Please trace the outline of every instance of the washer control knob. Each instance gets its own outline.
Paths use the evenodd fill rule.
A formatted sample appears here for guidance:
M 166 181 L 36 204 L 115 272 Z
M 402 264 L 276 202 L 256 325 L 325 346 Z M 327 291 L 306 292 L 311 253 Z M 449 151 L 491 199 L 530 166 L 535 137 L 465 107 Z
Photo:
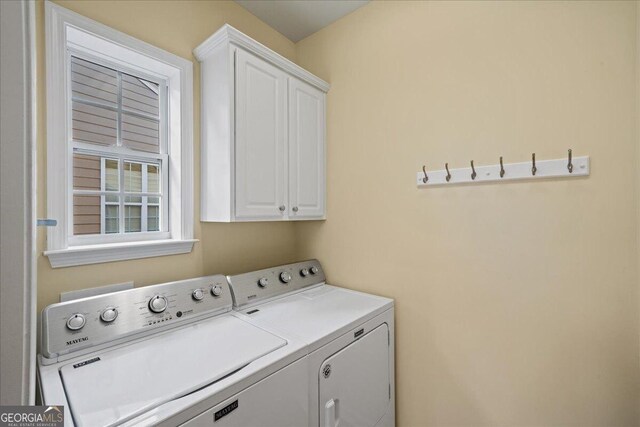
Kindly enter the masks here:
M 68 329 L 73 331 L 81 329 L 85 324 L 86 320 L 84 315 L 79 313 L 75 313 L 77 314 L 74 314 L 68 318 L 66 324 Z
M 306 268 L 304 268 L 300 270 L 300 275 L 303 277 L 307 277 L 309 274 L 309 270 Z
M 268 279 L 265 277 L 263 277 L 258 280 L 258 285 L 262 288 L 266 287 L 268 284 Z
M 312 275 L 313 275 L 317 274 L 319 270 L 316 266 L 312 266 L 309 270 Z
M 201 301 L 204 297 L 205 296 L 205 292 L 201 289 L 195 289 L 192 293 L 192 298 L 197 301 Z
M 214 285 L 211 289 L 211 292 L 213 296 L 218 297 L 222 294 L 223 291 L 222 286 L 218 285 Z
M 150 310 L 155 313 L 160 313 L 166 310 L 168 303 L 167 299 L 163 296 L 159 295 L 155 295 L 155 296 L 151 298 L 148 305 Z
M 102 311 L 102 312 L 100 316 L 101 320 L 107 323 L 113 322 L 117 317 L 118 316 L 118 312 L 116 308 L 114 307 L 109 307 Z
M 291 273 L 284 271 L 280 273 L 279 277 L 282 283 L 289 283 L 292 279 Z

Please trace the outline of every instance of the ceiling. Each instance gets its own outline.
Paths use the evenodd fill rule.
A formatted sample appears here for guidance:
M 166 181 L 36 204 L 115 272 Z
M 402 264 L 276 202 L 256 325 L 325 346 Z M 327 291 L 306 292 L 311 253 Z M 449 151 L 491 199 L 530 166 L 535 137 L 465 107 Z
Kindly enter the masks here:
M 369 0 L 234 0 L 239 4 L 292 41 L 296 42 L 314 33 L 369 2 Z

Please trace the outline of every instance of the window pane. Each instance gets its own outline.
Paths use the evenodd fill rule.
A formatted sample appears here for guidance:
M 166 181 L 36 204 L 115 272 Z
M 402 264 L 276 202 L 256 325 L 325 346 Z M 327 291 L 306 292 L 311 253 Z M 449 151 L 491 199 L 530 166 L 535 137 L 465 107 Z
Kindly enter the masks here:
M 129 205 L 125 205 L 125 232 L 141 232 L 141 206 Z
M 159 193 L 160 190 L 159 185 L 159 168 L 157 165 L 153 165 L 149 164 L 147 167 L 147 192 L 152 193 Z
M 71 59 L 71 76 L 72 96 L 74 100 L 79 100 L 103 104 L 115 107 L 118 101 L 118 86 L 117 71 L 97 64 L 92 62 L 73 57 Z
M 149 205 L 147 212 L 147 231 L 159 231 L 159 207 Z
M 151 204 L 159 204 L 159 197 L 148 197 L 148 203 Z
M 119 233 L 119 205 L 114 205 L 107 204 L 105 207 L 105 234 Z
M 125 199 L 125 203 L 128 204 L 142 204 L 142 197 L 140 196 L 126 196 Z
M 119 173 L 118 160 L 106 158 L 104 160 L 104 178 L 105 176 L 104 188 L 101 179 L 102 175 L 101 166 L 103 157 L 84 154 L 74 153 L 73 162 L 73 177 L 74 189 L 79 190 L 110 191 L 119 191 Z
M 105 191 L 119 191 L 119 181 L 118 160 L 110 159 L 105 159 Z
M 73 179 L 74 189 L 91 190 L 101 191 L 101 159 L 100 157 L 74 153 L 73 164 Z
M 141 113 L 155 117 L 159 117 L 159 85 L 127 74 L 122 73 L 122 105 L 123 109 L 133 112 Z
M 73 231 L 74 235 L 94 234 L 100 234 L 101 227 L 100 196 L 96 195 L 90 196 L 73 196 Z
M 117 112 L 105 108 L 84 104 L 77 101 L 73 101 L 72 106 L 72 137 L 74 141 L 95 144 L 105 146 L 115 145 L 117 142 Z
M 142 164 L 125 161 L 124 164 L 124 188 L 126 192 L 142 192 Z
M 122 113 L 122 129 L 121 136 L 123 145 L 134 150 L 157 153 L 159 153 L 159 124 L 158 120 L 153 120 L 132 115 L 126 113 Z

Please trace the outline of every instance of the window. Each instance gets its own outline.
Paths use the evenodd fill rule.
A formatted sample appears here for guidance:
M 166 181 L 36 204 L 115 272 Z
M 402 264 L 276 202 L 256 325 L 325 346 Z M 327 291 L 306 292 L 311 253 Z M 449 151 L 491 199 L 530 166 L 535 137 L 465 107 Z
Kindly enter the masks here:
M 48 230 L 47 254 L 53 267 L 57 267 L 190 252 L 193 245 L 192 104 L 192 63 L 89 20 L 52 3 L 46 2 L 47 37 L 47 203 L 48 217 L 57 220 L 58 225 Z
M 73 150 L 73 236 L 91 236 L 109 234 L 167 232 L 167 224 L 161 221 L 167 217 L 167 185 L 162 183 L 162 178 L 167 175 L 166 167 L 168 163 L 164 128 L 167 123 L 166 110 L 163 106 L 166 101 L 166 83 L 156 82 L 110 67 L 93 62 L 74 53 L 69 55 L 71 95 L 69 105 L 72 124 L 70 143 Z M 99 242 L 100 238 L 92 239 Z

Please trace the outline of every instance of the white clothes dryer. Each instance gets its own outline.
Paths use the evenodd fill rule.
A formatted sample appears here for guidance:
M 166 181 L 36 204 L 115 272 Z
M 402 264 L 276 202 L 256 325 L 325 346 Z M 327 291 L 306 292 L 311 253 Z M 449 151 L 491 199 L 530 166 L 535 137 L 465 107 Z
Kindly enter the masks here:
M 326 284 L 324 270 L 316 259 L 228 277 L 234 300 L 234 308 L 250 323 L 299 338 L 306 343 L 309 356 L 309 426 L 328 427 L 393 427 L 395 423 L 394 328 L 394 300 L 350 290 Z

